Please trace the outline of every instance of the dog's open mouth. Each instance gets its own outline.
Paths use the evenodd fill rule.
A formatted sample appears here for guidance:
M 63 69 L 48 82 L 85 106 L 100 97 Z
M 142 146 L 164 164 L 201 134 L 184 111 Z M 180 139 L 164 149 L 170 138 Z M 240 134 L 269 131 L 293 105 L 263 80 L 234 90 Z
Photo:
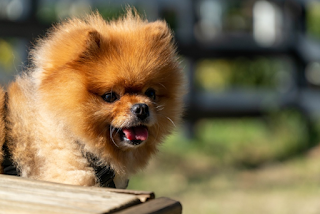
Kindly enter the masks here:
M 139 145 L 148 139 L 148 128 L 145 126 L 139 125 L 141 126 L 128 127 L 120 129 L 117 130 L 117 133 L 119 133 L 120 139 L 121 140 L 129 144 L 134 145 Z

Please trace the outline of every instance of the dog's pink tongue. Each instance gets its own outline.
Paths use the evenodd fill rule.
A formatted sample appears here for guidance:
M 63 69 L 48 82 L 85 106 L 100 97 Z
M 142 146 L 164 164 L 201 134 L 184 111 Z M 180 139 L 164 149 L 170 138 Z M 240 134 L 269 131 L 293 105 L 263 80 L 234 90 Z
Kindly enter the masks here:
M 136 126 L 138 127 L 124 128 L 122 129 L 127 139 L 132 140 L 139 140 L 143 141 L 147 140 L 148 136 L 148 129 L 146 127 L 142 126 Z

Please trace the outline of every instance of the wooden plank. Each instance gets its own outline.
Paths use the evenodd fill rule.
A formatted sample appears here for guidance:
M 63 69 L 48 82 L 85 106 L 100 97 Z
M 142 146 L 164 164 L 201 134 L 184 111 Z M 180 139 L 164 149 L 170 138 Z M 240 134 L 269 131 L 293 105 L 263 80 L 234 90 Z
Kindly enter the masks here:
M 57 207 L 57 209 L 68 210 L 79 210 L 84 213 L 107 213 L 111 211 L 119 210 L 133 205 L 141 203 L 137 196 L 128 194 L 111 192 L 109 188 L 86 187 L 76 186 L 31 180 L 13 176 L 0 175 L 0 201 L 5 204 L 10 201 L 9 203 L 34 204 L 41 208 L 47 206 Z M 6 205 L 6 209 L 11 210 L 15 207 Z M 17 211 L 12 213 L 19 213 L 19 207 Z
M 163 197 L 161 198 L 160 198 L 148 201 L 148 202 L 137 205 L 127 208 L 127 209 L 116 212 L 113 213 L 115 214 L 130 214 L 134 213 L 145 214 L 181 214 L 182 212 L 182 206 L 180 202 L 167 198 Z
M 155 199 L 155 194 L 153 192 L 145 191 L 128 190 L 122 189 L 110 189 L 111 192 L 120 193 L 135 195 L 137 197 L 138 197 L 141 202 L 145 202 L 152 199 Z
M 51 214 L 93 214 L 96 212 L 85 211 L 75 208 L 60 207 L 48 205 L 32 203 L 25 202 L 21 202 L 5 200 L 1 199 L 0 202 L 0 213 L 3 214 L 31 214 L 29 213 L 36 214 L 44 214 L 42 213 Z

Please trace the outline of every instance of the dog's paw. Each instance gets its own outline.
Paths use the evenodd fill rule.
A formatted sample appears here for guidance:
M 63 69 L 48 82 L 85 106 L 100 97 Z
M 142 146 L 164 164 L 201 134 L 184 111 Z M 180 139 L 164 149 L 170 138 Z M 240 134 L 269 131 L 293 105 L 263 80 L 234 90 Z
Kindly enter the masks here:
M 114 179 L 114 181 L 116 188 L 122 189 L 126 189 L 129 183 L 129 179 L 126 177 L 122 177 L 119 175 L 117 173 Z
M 64 183 L 76 185 L 87 186 L 95 186 L 96 184 L 96 177 L 94 173 L 95 172 L 90 171 L 80 170 L 75 170 L 71 171 L 68 171 L 65 175 L 65 181 Z
M 35 179 L 39 180 L 43 180 L 51 182 L 61 183 L 74 185 L 87 186 L 95 186 L 96 184 L 96 177 L 93 171 L 89 170 L 67 170 L 69 171 L 63 170 L 58 170 L 54 172 L 53 171 L 44 173 L 40 176 L 39 177 L 35 177 Z

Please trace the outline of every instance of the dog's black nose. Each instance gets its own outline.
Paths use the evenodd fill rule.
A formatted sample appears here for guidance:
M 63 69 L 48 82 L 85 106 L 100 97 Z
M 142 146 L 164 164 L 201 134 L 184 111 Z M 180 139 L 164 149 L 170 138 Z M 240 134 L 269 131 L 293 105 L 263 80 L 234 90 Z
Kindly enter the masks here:
M 148 116 L 149 118 L 149 110 L 148 105 L 141 103 L 137 103 L 139 104 L 134 104 L 131 109 L 131 112 L 139 118 L 141 120 L 145 120 Z

